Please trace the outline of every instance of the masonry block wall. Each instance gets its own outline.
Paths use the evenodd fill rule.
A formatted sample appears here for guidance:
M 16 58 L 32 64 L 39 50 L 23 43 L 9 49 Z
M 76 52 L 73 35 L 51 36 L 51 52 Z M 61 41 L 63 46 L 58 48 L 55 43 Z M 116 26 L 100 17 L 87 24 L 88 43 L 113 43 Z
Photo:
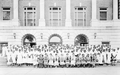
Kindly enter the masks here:
M 75 40 L 75 39 L 79 34 L 83 34 L 87 36 L 90 45 L 91 44 L 101 44 L 101 42 L 108 41 L 109 41 L 112 46 L 120 47 L 120 21 L 118 20 L 113 20 L 113 0 L 97 0 L 97 10 L 96 8 L 97 14 L 97 21 L 95 21 L 96 25 L 94 27 L 92 24 L 92 4 L 92 0 L 71 0 L 71 13 L 70 11 L 71 15 L 72 25 L 69 27 L 68 28 L 65 24 L 66 14 L 66 0 L 44 0 L 45 2 L 44 1 L 45 10 L 44 8 L 45 14 L 45 21 L 46 25 L 42 27 L 41 26 L 40 22 L 39 24 L 40 14 L 40 0 L 18 0 L 18 17 L 20 24 L 19 26 L 13 26 L 12 21 L 13 23 L 13 1 L 15 0 L 0 0 L 0 43 L 3 42 L 8 42 L 9 46 L 11 44 L 15 44 L 22 45 L 23 43 L 23 36 L 25 36 L 27 34 L 33 34 L 36 39 L 36 41 L 37 45 L 42 44 L 48 44 L 50 36 L 54 34 L 57 34 L 61 36 L 63 40 L 63 44 L 74 44 Z M 52 6 L 60 6 L 62 9 L 62 21 L 63 27 L 48 27 L 49 23 L 49 7 L 51 7 Z M 34 6 L 36 7 L 37 25 L 38 26 L 26 27 L 28 26 L 23 26 L 23 7 L 27 7 L 25 6 Z M 79 6 L 86 7 L 87 9 L 87 26 L 85 27 L 75 27 L 71 26 L 74 24 L 74 8 L 75 6 Z M 108 8 L 107 13 L 107 21 L 100 21 L 99 18 L 99 8 L 101 7 L 106 7 Z M 5 21 L 3 21 L 3 13 L 2 8 L 4 7 L 9 7 L 11 8 L 10 12 L 11 10 L 10 17 L 11 15 L 11 20 Z M 16 38 L 14 38 L 14 33 L 16 33 Z M 41 33 L 43 33 L 43 38 L 41 38 Z M 69 34 L 69 39 L 68 36 L 68 32 Z M 96 39 L 95 36 L 95 32 L 96 34 Z

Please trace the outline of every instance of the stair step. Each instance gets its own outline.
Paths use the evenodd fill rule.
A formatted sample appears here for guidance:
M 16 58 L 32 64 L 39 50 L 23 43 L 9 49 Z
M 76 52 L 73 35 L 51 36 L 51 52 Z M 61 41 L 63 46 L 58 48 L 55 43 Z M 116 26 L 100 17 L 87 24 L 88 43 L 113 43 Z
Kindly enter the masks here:
M 4 66 L 7 65 L 6 58 L 7 57 L 0 57 L 0 66 Z

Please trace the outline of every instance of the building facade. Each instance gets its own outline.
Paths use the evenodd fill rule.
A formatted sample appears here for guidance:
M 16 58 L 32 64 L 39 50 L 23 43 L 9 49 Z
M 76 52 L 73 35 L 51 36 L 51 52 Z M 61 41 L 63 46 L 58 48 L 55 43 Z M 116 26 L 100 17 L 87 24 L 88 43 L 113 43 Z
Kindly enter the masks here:
M 1 49 L 4 44 L 11 45 L 26 45 L 24 44 L 37 45 L 48 44 L 50 45 L 54 43 L 55 44 L 70 44 L 74 45 L 81 44 L 88 44 L 92 45 L 103 44 L 110 44 L 113 46 L 119 47 L 120 43 L 120 0 L 0 0 L 0 47 Z

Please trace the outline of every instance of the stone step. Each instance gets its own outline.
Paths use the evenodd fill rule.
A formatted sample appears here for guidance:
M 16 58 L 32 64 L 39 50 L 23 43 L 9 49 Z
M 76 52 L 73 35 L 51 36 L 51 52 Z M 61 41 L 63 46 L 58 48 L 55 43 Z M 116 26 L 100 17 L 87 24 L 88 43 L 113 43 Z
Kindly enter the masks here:
M 0 57 L 0 66 L 4 66 L 7 65 L 6 57 Z

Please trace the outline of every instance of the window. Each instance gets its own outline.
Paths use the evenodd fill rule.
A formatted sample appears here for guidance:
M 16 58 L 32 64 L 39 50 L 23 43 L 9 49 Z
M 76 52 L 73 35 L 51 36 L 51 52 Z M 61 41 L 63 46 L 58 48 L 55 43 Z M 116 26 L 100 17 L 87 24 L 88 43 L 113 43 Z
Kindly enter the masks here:
M 49 23 L 50 21 L 49 25 L 50 24 L 49 26 L 62 26 L 62 12 L 61 7 L 50 7 L 49 12 L 50 10 L 49 19 Z
M 111 43 L 108 41 L 103 41 L 102 44 L 110 45 L 109 44 Z
M 3 7 L 3 20 L 10 20 L 10 7 Z
M 100 20 L 107 20 L 107 8 L 100 8 Z
M 74 22 L 75 22 L 74 26 L 86 26 L 86 8 L 84 7 L 75 7 L 75 11 Z
M 120 19 L 120 0 L 118 0 L 118 19 Z
M 36 8 L 34 7 L 25 7 L 24 10 L 24 24 L 23 22 L 24 26 L 36 26 Z

